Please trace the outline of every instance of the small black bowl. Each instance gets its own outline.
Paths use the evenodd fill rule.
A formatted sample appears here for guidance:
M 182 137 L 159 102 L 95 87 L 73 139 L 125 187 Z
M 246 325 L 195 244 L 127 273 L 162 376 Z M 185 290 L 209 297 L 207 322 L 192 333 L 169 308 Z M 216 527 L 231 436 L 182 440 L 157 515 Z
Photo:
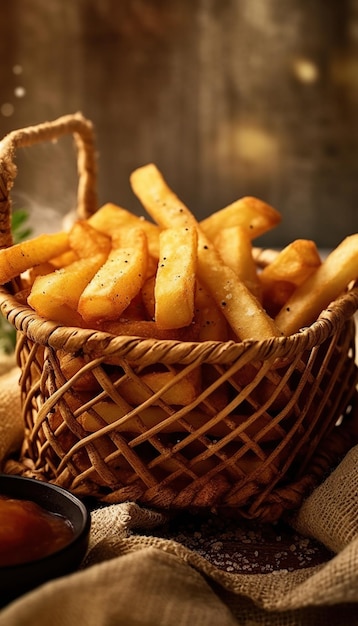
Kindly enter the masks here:
M 64 489 L 43 481 L 12 475 L 0 474 L 0 495 L 21 500 L 28 500 L 35 503 L 49 512 L 62 516 L 68 520 L 73 530 L 73 536 L 69 543 L 55 552 L 42 558 L 32 561 L 19 564 L 0 567 L 0 606 L 3 606 L 17 597 L 51 579 L 63 576 L 76 570 L 80 564 L 86 552 L 88 546 L 91 520 L 89 510 L 85 504 L 71 493 Z

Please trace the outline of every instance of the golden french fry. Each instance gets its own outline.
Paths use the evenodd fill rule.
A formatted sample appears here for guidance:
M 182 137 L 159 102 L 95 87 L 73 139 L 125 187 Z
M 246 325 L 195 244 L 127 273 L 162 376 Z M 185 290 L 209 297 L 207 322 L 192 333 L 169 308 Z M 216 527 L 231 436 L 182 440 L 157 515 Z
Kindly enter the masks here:
M 202 240 L 198 255 L 198 275 L 202 283 L 210 293 L 221 310 L 237 338 L 261 340 L 282 334 L 273 321 L 265 311 L 256 297 L 228 266 L 223 263 L 214 246 Z
M 199 368 L 187 375 L 182 377 L 176 381 L 177 373 L 174 369 L 166 372 L 150 372 L 140 376 L 141 380 L 155 393 L 166 387 L 168 388 L 161 394 L 161 399 L 171 405 L 176 405 L 185 406 L 193 402 L 200 393 L 201 384 Z
M 295 284 L 287 281 L 273 281 L 270 287 L 263 292 L 262 301 L 263 305 L 265 309 L 271 317 L 275 317 L 294 292 L 296 288 Z
M 148 254 L 147 261 L 146 273 L 146 277 L 147 279 L 152 278 L 154 277 L 157 271 L 158 263 L 158 258 L 153 257 L 152 255 Z
M 145 233 L 140 229 L 135 228 L 128 234 L 131 244 L 125 247 L 116 248 L 111 251 L 106 260 L 82 292 L 78 304 L 78 311 L 86 322 L 95 323 L 105 319 L 117 319 L 129 305 L 132 300 L 139 292 L 144 282 L 146 276 L 147 254 L 147 241 Z
M 139 228 L 145 232 L 148 244 L 148 248 L 150 255 L 157 259 L 159 255 L 159 231 L 158 226 L 141 217 L 135 215 L 123 208 L 111 203 L 107 203 L 96 212 L 88 218 L 88 223 L 96 229 L 112 237 L 126 229 Z
M 137 406 L 147 401 L 152 395 L 150 391 L 145 387 L 143 385 L 137 377 L 127 377 L 117 388 L 118 392 L 121 396 L 128 404 L 133 406 Z
M 59 269 L 71 264 L 72 263 L 77 260 L 79 260 L 79 257 L 74 250 L 70 249 L 68 250 L 67 250 L 62 254 L 50 259 L 50 263 L 54 266 L 55 269 Z
M 200 222 L 201 229 L 210 240 L 214 241 L 219 231 L 225 228 L 236 226 L 240 226 L 244 228 L 248 234 L 251 240 L 263 234 L 279 224 L 281 220 L 281 215 L 276 209 L 257 198 L 248 196 L 239 199 L 226 207 L 212 214 Z
M 124 227 L 117 231 L 114 230 L 111 235 L 112 247 L 113 249 L 120 248 L 133 248 L 133 234 L 138 230 L 137 227 Z M 149 253 L 149 249 L 147 244 L 146 263 L 145 280 L 149 279 L 154 277 L 157 271 L 158 263 L 158 257 L 154 257 Z M 145 233 L 146 241 L 148 243 L 148 238 L 146 233 L 139 226 L 139 230 Z M 138 217 L 136 222 L 142 224 Z M 158 237 L 159 235 L 159 229 L 158 231 Z
M 83 357 L 60 350 L 59 350 L 57 355 L 59 360 L 61 371 L 65 378 L 68 380 L 80 372 L 85 367 L 86 363 L 85 359 Z M 93 392 L 99 389 L 99 383 L 92 372 L 84 370 L 78 378 L 72 382 L 71 388 L 77 391 L 89 391 Z
M 172 367 L 167 371 L 153 371 L 139 374 L 137 378 L 131 378 L 124 381 L 118 388 L 119 393 L 123 396 L 128 403 L 134 406 L 145 402 L 155 393 L 165 388 L 165 390 L 153 404 L 157 406 L 162 400 L 168 404 L 172 405 L 185 406 L 194 401 L 201 389 L 201 370 L 198 368 L 189 374 L 182 375 L 178 380 L 178 371 Z
M 261 300 L 261 287 L 257 272 L 256 265 L 253 257 L 251 240 L 247 230 L 243 226 L 239 225 L 238 226 L 226 227 L 220 230 L 214 241 L 215 246 L 225 264 L 233 269 L 233 270 L 255 296 Z
M 147 315 L 145 307 L 142 298 L 141 292 L 139 292 L 131 301 L 128 307 L 124 311 L 121 318 L 125 319 L 127 321 L 142 321 L 147 319 Z
M 77 220 L 72 226 L 68 234 L 70 247 L 76 253 L 79 258 L 90 258 L 98 254 L 103 254 L 108 255 L 112 246 L 111 237 L 97 230 L 86 220 Z
M 154 320 L 155 312 L 155 297 L 154 293 L 155 285 L 155 276 L 152 276 L 146 280 L 142 288 L 142 298 L 144 306 L 146 311 L 147 317 L 150 320 Z
M 165 329 L 159 328 L 155 321 L 147 320 L 131 320 L 121 319 L 119 320 L 101 320 L 98 324 L 99 329 L 112 334 L 120 336 L 135 336 L 145 338 L 149 338 L 165 340 L 186 341 L 196 341 L 198 338 L 199 328 L 197 324 L 192 324 L 186 327 L 175 329 Z
M 297 332 L 301 328 L 311 324 L 326 307 L 346 289 L 350 282 L 357 279 L 358 275 L 358 233 L 345 238 L 328 256 L 324 261 L 295 291 L 275 318 L 276 325 L 287 335 Z
M 182 375 L 178 380 L 178 371 L 172 367 L 166 371 L 152 371 L 138 374 L 138 378 L 131 378 L 124 381 L 118 388 L 119 393 L 131 405 L 136 406 L 146 401 L 152 397 L 152 393 L 156 393 L 165 388 L 164 392 L 160 394 L 159 399 L 153 402 L 156 407 L 161 400 L 171 405 L 185 406 L 194 401 L 201 389 L 201 370 L 198 368 L 189 374 Z
M 198 278 L 210 293 L 225 316 L 237 337 L 244 339 L 248 338 L 260 340 L 277 336 L 281 334 L 271 318 L 266 313 L 257 299 L 237 276 L 232 269 L 225 265 L 215 247 L 202 231 L 193 215 L 168 186 L 159 171 L 153 163 L 135 170 L 131 175 L 130 180 L 134 192 L 153 219 L 163 228 L 168 228 L 178 226 L 196 228 L 198 237 L 198 249 L 197 270 Z
M 228 338 L 228 324 L 224 316 L 217 306 L 215 302 L 203 286 L 197 283 L 195 294 L 195 318 L 199 327 L 199 341 L 226 341 Z
M 271 316 L 275 316 L 292 294 L 297 286 L 303 282 L 320 266 L 321 262 L 320 256 L 315 243 L 311 240 L 297 239 L 289 244 L 278 253 L 272 261 L 265 266 L 259 276 L 262 287 L 262 292 L 263 304 L 265 308 Z
M 77 311 L 73 310 L 70 306 L 66 304 L 62 304 L 61 307 L 53 306 L 55 307 L 48 306 L 45 313 L 41 314 L 42 316 L 57 322 L 65 326 L 73 327 L 85 327 L 83 320 Z
M 92 410 L 83 412 L 77 419 L 83 428 L 88 432 L 95 432 L 105 425 L 109 425 L 114 424 L 114 432 L 129 432 L 139 434 L 146 429 L 157 426 L 167 415 L 164 410 L 157 407 L 150 407 L 141 411 L 138 415 L 126 419 L 126 415 L 131 411 L 132 407 L 125 402 L 127 401 L 116 403 L 109 401 L 102 401 L 96 403 Z M 139 404 L 138 398 L 134 404 Z
M 296 286 L 300 284 L 321 265 L 321 259 L 315 243 L 311 240 L 301 239 L 297 239 L 289 244 L 278 253 L 274 260 L 265 267 L 260 274 L 260 280 L 265 290 L 268 290 L 275 281 L 287 281 L 292 283 Z
M 55 266 L 50 262 L 46 262 L 35 266 L 29 270 L 29 283 L 32 284 L 36 278 L 36 277 L 45 275 L 55 271 Z
M 69 248 L 68 235 L 65 231 L 51 234 L 42 234 L 34 238 L 0 250 L 0 284 L 4 284 L 24 272 L 37 265 L 48 262 L 51 258 L 61 254 Z
M 37 277 L 32 285 L 31 292 L 28 298 L 28 304 L 40 315 L 49 319 L 59 321 L 65 324 L 83 326 L 83 320 L 77 312 L 77 305 L 82 292 L 94 275 L 105 261 L 106 256 L 102 254 L 89 259 L 81 259 L 75 262 L 70 265 L 46 275 Z
M 193 321 L 194 311 L 195 278 L 197 257 L 197 234 L 195 228 L 177 227 L 179 228 L 168 228 L 160 233 L 160 253 L 155 283 L 155 320 L 159 328 L 172 329 L 187 326 Z

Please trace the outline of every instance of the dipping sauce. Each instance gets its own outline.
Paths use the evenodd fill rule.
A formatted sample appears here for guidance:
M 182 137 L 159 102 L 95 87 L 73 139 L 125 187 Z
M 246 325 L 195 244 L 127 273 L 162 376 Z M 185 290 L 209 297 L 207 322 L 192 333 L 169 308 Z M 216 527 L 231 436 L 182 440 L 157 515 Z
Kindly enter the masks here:
M 0 567 L 24 563 L 42 558 L 58 550 L 68 544 L 74 536 L 74 531 L 68 520 L 61 516 L 51 513 L 42 507 L 31 501 L 15 499 L 0 495 Z

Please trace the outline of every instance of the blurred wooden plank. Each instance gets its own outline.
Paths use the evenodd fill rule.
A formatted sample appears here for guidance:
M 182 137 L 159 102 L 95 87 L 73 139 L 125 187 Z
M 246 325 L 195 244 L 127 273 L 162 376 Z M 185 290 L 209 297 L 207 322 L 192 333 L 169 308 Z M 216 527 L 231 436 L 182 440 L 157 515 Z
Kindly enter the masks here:
M 3 52 L 0 73 L 2 87 L 0 107 L 0 135 L 14 128 L 79 110 L 95 121 L 99 154 L 99 195 L 102 202 L 111 200 L 139 212 L 127 180 L 132 169 L 148 161 L 156 162 L 173 188 L 200 218 L 245 194 L 255 195 L 274 205 L 284 214 L 281 226 L 258 243 L 280 247 L 296 237 L 314 238 L 321 247 L 333 247 L 346 235 L 357 230 L 358 164 L 358 127 L 357 18 L 351 3 L 322 3 L 316 0 L 304 6 L 297 0 L 291 0 L 284 13 L 278 0 L 268 3 L 263 0 L 221 3 L 208 0 L 143 1 L 79 0 L 66 4 L 58 0 L 15 0 L 3 4 L 0 25 L 0 45 Z M 51 155 L 52 146 L 18 155 L 19 176 L 15 191 L 20 200 L 58 206 L 60 212 L 73 207 L 76 175 L 66 142 Z M 15 108 L 10 118 L 1 114 L 1 106 L 8 101 Z M 25 88 L 24 98 L 13 95 L 17 86 Z M 22 65 L 22 75 L 13 74 L 14 64 Z

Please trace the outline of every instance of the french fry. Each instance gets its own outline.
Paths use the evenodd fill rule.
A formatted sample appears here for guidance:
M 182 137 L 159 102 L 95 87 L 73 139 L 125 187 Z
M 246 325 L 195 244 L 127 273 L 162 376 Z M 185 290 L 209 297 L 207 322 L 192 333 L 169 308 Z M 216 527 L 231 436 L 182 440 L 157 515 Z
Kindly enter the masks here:
M 153 219 L 163 228 L 168 228 L 178 226 L 196 228 L 198 237 L 198 251 L 197 270 L 198 278 L 210 293 L 230 324 L 236 336 L 243 340 L 247 338 L 260 340 L 277 336 L 281 334 L 271 318 L 266 313 L 257 299 L 229 267 L 225 265 L 215 247 L 202 231 L 194 216 L 167 185 L 158 169 L 152 163 L 136 170 L 131 174 L 130 181 L 134 192 Z
M 275 318 L 275 324 L 287 335 L 297 332 L 301 328 L 310 325 L 326 307 L 346 289 L 350 282 L 358 278 L 358 233 L 345 238 L 328 256 L 324 261 L 295 291 Z
M 149 254 L 158 260 L 159 253 L 159 230 L 157 226 L 144 218 L 135 215 L 123 208 L 111 203 L 107 203 L 96 212 L 88 218 L 88 223 L 99 231 L 113 237 L 124 229 L 139 228 L 145 232 L 147 238 Z
M 322 264 L 315 243 L 309 240 L 297 239 L 277 254 L 252 247 L 252 239 L 280 223 L 281 215 L 269 205 L 253 197 L 244 197 L 198 223 L 193 214 L 170 188 L 155 165 L 149 164 L 134 171 L 129 179 L 133 190 L 155 223 L 110 203 L 106 204 L 87 220 L 78 220 L 65 232 L 40 236 L 0 250 L 0 285 L 22 274 L 22 292 L 18 294 L 19 302 L 27 302 L 40 315 L 67 325 L 93 328 L 114 334 L 175 341 L 195 341 L 262 340 L 295 332 L 313 322 L 322 310 L 358 277 L 357 262 L 358 234 L 346 238 Z
M 123 311 L 122 318 L 129 321 L 142 321 L 147 319 L 146 314 L 146 310 L 143 301 L 141 292 L 140 291 L 131 301 L 128 307 Z
M 247 196 L 239 199 L 226 207 L 212 214 L 200 222 L 201 229 L 210 240 L 214 241 L 219 231 L 225 228 L 236 226 L 240 226 L 244 228 L 248 234 L 251 240 L 256 238 L 278 225 L 281 220 L 281 214 L 275 209 L 261 200 L 254 197 Z
M 195 318 L 199 327 L 199 341 L 226 341 L 228 338 L 228 324 L 224 316 L 217 306 L 214 300 L 208 293 L 204 287 L 197 282 L 195 294 Z
M 166 387 L 165 391 L 160 395 L 160 399 L 171 405 L 186 406 L 194 400 L 200 391 L 201 385 L 201 380 L 199 368 L 187 375 L 181 376 L 180 380 L 176 380 L 177 376 L 177 372 L 172 368 L 167 371 L 153 371 L 141 374 L 138 379 L 130 379 L 126 380 L 119 386 L 118 390 L 121 395 L 129 405 L 137 406 L 147 400 L 155 393 Z M 156 407 L 159 400 L 154 402 Z
M 253 257 L 251 240 L 248 231 L 242 225 L 227 227 L 221 229 L 213 241 L 224 263 L 231 268 L 246 285 L 253 294 L 260 300 L 261 298 L 261 287 L 257 272 L 256 265 Z
M 167 387 L 160 395 L 160 399 L 171 405 L 186 406 L 195 400 L 201 389 L 201 372 L 199 368 L 196 369 L 189 374 L 182 375 L 179 380 L 177 377 L 178 372 L 173 366 L 166 371 L 152 371 L 138 374 L 138 378 L 130 378 L 126 380 L 119 386 L 118 390 L 129 404 L 135 406 L 146 401 L 155 393 Z M 156 407 L 159 401 L 153 403 Z
M 127 226 L 129 227 L 122 226 L 124 227 L 118 230 L 114 230 L 111 234 L 112 249 L 121 248 L 129 248 L 133 247 L 133 232 L 135 233 L 138 229 L 145 233 L 146 240 L 147 244 L 146 265 L 145 277 L 148 279 L 154 276 L 156 273 L 158 265 L 158 257 L 155 257 L 150 254 L 148 244 L 148 237 L 145 231 L 139 226 Z M 139 218 L 137 218 L 137 222 L 139 225 Z
M 0 250 L 0 284 L 4 284 L 24 272 L 37 265 L 48 262 L 52 258 L 65 252 L 69 248 L 68 235 L 65 231 L 60 233 L 42 234 L 34 238 L 14 245 L 8 248 L 4 248 Z
M 194 314 L 194 302 L 197 253 L 197 234 L 195 228 L 177 227 L 179 228 L 168 228 L 160 233 L 160 253 L 155 283 L 155 320 L 159 328 L 172 329 L 188 326 L 193 320 Z
M 62 350 L 58 350 L 58 355 L 61 371 L 64 376 L 68 380 L 74 376 L 85 367 L 86 363 L 85 359 L 83 357 L 66 352 Z M 93 373 L 90 371 L 83 371 L 82 375 L 72 382 L 71 388 L 77 391 L 89 391 L 94 392 L 100 388 L 99 384 Z
M 180 380 L 176 381 L 177 372 L 173 370 L 165 372 L 151 372 L 141 375 L 141 380 L 155 393 L 166 387 L 168 387 L 161 395 L 162 400 L 171 405 L 185 406 L 193 402 L 200 392 L 201 384 L 199 368 L 188 375 L 181 377 Z
M 115 432 L 127 432 L 139 434 L 146 428 L 148 429 L 156 426 L 168 416 L 166 412 L 156 406 L 144 409 L 136 416 L 126 419 L 125 415 L 133 408 L 129 405 L 119 405 L 110 401 L 97 402 L 95 406 L 91 411 L 85 411 L 79 416 L 78 420 L 83 427 L 88 432 L 95 432 L 105 424 L 112 425 L 113 423 Z M 168 425 L 162 432 L 174 432 L 173 426 Z M 135 404 L 139 404 L 137 399 Z
M 297 239 L 289 244 L 279 252 L 271 263 L 267 264 L 259 275 L 262 288 L 262 294 L 264 307 L 271 315 L 275 316 L 292 294 L 297 286 L 303 283 L 321 264 L 321 259 L 315 243 L 313 241 L 304 239 Z
M 33 283 L 30 295 L 28 297 L 28 304 L 40 315 L 49 319 L 59 321 L 65 324 L 83 326 L 83 321 L 77 311 L 78 303 L 83 290 L 104 262 L 107 256 L 101 254 L 89 259 L 81 259 L 75 262 L 70 265 L 46 275 L 38 276 Z
M 263 340 L 281 334 L 275 324 L 262 307 L 259 301 L 231 269 L 222 262 L 214 246 L 213 246 L 201 238 L 198 256 L 198 275 L 202 283 L 210 293 L 225 317 L 237 338 L 242 340 L 247 339 Z
M 155 276 L 150 276 L 145 282 L 142 288 L 142 298 L 144 306 L 146 311 L 147 317 L 150 320 L 154 320 L 155 312 L 155 297 L 154 293 L 155 287 Z
M 153 257 L 152 255 L 148 253 L 147 260 L 146 274 L 146 278 L 149 279 L 154 277 L 156 273 L 158 265 L 158 258 Z
M 187 341 L 196 341 L 198 338 L 199 328 L 197 324 L 192 324 L 189 326 L 177 329 L 165 329 L 159 328 L 155 321 L 141 320 L 128 320 L 124 319 L 116 320 L 110 320 L 106 319 L 99 322 L 97 326 L 101 330 L 115 335 L 134 336 L 164 340 Z
M 263 293 L 262 298 L 262 302 L 265 309 L 271 317 L 275 317 L 294 292 L 296 288 L 295 284 L 287 281 L 273 281 L 269 288 Z
M 297 286 L 306 280 L 310 274 L 314 272 L 321 264 L 321 259 L 315 243 L 311 240 L 301 239 L 297 239 L 289 244 L 279 252 L 273 261 L 264 268 L 260 274 L 260 280 L 265 290 L 269 289 L 273 282 L 278 281 L 287 281 L 292 283 Z
M 90 258 L 98 254 L 105 253 L 103 254 L 108 255 L 111 249 L 112 245 L 111 237 L 100 231 L 95 229 L 87 220 L 77 220 L 72 226 L 68 234 L 70 247 L 76 253 L 79 258 Z
M 53 265 L 55 269 L 59 269 L 71 264 L 72 263 L 77 260 L 79 260 L 79 257 L 74 250 L 70 249 L 68 249 L 63 253 L 55 257 L 50 259 L 50 263 Z
M 81 294 L 78 304 L 78 311 L 86 322 L 95 323 L 105 319 L 117 319 L 129 305 L 132 300 L 139 292 L 144 282 L 146 276 L 147 254 L 147 239 L 143 230 L 135 228 L 126 234 L 131 242 L 129 246 L 112 249 L 105 262 L 90 281 Z
M 31 286 L 36 278 L 36 277 L 45 275 L 55 271 L 56 268 L 54 266 L 51 262 L 47 262 L 39 264 L 33 267 L 29 270 L 29 282 Z

